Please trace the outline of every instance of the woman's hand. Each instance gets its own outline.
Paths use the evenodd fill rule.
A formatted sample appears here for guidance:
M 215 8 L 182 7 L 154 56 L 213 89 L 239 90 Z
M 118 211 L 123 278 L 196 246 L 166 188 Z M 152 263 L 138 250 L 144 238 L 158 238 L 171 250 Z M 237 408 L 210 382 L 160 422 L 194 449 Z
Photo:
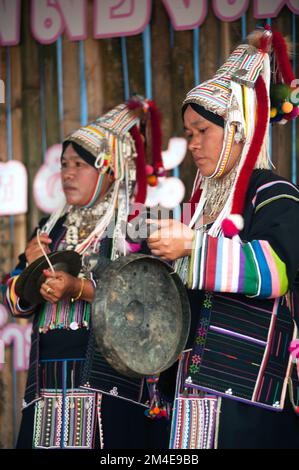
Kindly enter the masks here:
M 42 256 L 43 256 L 43 254 L 39 246 L 37 239 L 37 237 L 36 237 L 31 240 L 28 243 L 25 250 L 25 254 L 28 264 L 30 264 Z M 44 249 L 47 254 L 50 253 L 49 245 L 52 241 L 49 237 L 47 233 L 41 233 L 40 236 L 40 242 Z
M 147 243 L 153 255 L 158 256 L 163 260 L 173 261 L 182 257 L 191 255 L 193 239 L 194 239 L 194 231 L 187 226 L 178 221 L 173 219 L 161 220 L 160 221 L 148 219 L 147 223 L 153 223 L 160 228 L 151 234 L 147 241 Z
M 81 291 L 80 300 L 85 300 L 92 303 L 94 296 L 94 287 L 91 281 L 75 277 L 63 271 L 56 271 L 53 273 L 48 270 L 44 270 L 43 272 L 46 277 L 46 281 L 41 286 L 40 292 L 45 301 L 52 303 L 56 303 L 67 298 L 76 298 Z

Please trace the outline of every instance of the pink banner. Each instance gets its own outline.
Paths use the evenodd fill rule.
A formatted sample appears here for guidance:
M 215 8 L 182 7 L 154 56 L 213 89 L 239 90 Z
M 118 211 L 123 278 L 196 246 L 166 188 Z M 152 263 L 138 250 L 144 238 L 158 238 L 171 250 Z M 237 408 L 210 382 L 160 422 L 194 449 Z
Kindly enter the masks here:
M 28 369 L 31 340 L 32 323 L 24 324 L 10 323 L 8 321 L 10 316 L 4 305 L 0 304 L 0 372 L 4 368 L 6 361 L 5 353 L 7 347 L 12 347 L 13 357 L 13 367 L 15 371 L 24 371 Z

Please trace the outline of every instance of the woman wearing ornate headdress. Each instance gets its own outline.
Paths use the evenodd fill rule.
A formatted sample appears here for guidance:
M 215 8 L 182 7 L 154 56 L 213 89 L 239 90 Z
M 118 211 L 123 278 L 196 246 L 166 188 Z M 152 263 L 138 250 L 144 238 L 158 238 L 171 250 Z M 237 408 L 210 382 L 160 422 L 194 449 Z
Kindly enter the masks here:
M 183 119 L 190 150 L 198 170 L 190 203 L 185 209 L 182 222 L 161 220 L 159 230 L 149 238 L 148 243 L 153 254 L 175 262 L 175 268 L 188 288 L 192 312 L 192 326 L 187 348 L 180 359 L 172 427 L 171 448 L 299 448 L 298 385 L 298 364 L 294 367 L 292 350 L 296 347 L 298 320 L 298 293 L 295 288 L 295 280 L 299 264 L 299 191 L 295 185 L 270 171 L 268 151 L 268 131 L 270 119 L 281 124 L 298 116 L 294 90 L 290 87 L 294 78 L 287 54 L 287 47 L 280 33 L 266 29 L 252 33 L 245 44 L 241 44 L 212 78 L 191 90 L 183 103 Z
M 144 380 L 126 377 L 114 370 L 103 357 L 96 346 L 91 320 L 92 314 L 92 303 L 99 278 L 105 266 L 104 258 L 113 260 L 131 251 L 123 231 L 129 215 L 129 202 L 144 203 L 146 192 L 146 179 L 144 141 L 139 131 L 140 114 L 152 117 L 153 136 L 155 150 L 154 163 L 159 167 L 161 163 L 161 136 L 157 129 L 157 110 L 153 102 L 136 100 L 120 105 L 90 124 L 75 131 L 64 141 L 61 161 L 62 182 L 67 204 L 47 220 L 42 220 L 25 250 L 15 271 L 6 282 L 6 303 L 14 315 L 20 317 L 34 315 L 29 371 L 23 406 L 23 415 L 17 447 L 41 449 L 140 448 L 167 447 L 167 422 L 153 421 L 145 416 L 150 398 Z M 78 277 L 58 267 L 65 262 L 59 257 L 62 251 L 64 256 L 73 251 L 81 255 L 82 265 Z M 46 258 L 50 266 L 43 273 L 45 277 L 39 291 L 25 289 L 26 283 Z M 20 282 L 22 270 L 27 266 L 28 277 Z M 51 271 L 51 258 L 58 268 Z

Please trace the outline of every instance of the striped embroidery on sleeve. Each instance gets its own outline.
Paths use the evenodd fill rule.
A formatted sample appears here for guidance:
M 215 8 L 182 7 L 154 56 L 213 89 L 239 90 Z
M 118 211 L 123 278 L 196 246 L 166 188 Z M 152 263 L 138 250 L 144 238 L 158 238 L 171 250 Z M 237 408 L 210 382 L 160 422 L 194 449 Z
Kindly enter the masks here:
M 288 289 L 288 281 L 285 263 L 280 259 L 267 241 L 259 240 L 255 240 L 249 243 L 242 244 L 235 240 L 223 237 L 216 238 L 197 232 L 194 248 L 190 261 L 189 270 L 189 280 L 188 284 L 189 288 L 220 292 L 242 293 L 250 296 L 258 296 L 266 298 L 275 298 L 284 295 Z
M 34 307 L 32 306 L 28 307 L 30 308 L 25 309 L 20 306 L 20 300 L 15 291 L 15 285 L 18 278 L 18 276 L 14 276 L 8 280 L 6 286 L 7 284 L 6 293 L 4 299 L 5 304 L 13 315 L 24 314 L 29 314 L 33 313 L 34 309 Z
M 299 202 L 299 189 L 290 182 L 282 180 L 276 180 L 278 181 L 273 181 L 265 184 L 261 186 L 257 189 L 256 193 L 252 201 L 252 204 L 255 209 L 255 213 L 259 211 L 263 207 L 274 201 L 281 199 L 290 199 L 296 201 L 294 202 Z M 263 191 L 273 187 L 273 186 L 277 186 L 276 191 L 277 189 L 278 193 L 261 201 L 258 205 L 257 202 L 257 198 Z M 292 190 L 293 194 L 290 193 L 290 190 Z M 288 193 L 283 191 L 289 191 Z

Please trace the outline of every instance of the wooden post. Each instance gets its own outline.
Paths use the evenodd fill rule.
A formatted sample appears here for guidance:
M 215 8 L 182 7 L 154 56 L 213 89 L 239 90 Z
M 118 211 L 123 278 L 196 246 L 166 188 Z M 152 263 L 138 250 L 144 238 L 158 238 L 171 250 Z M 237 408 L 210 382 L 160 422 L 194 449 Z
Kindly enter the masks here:
M 221 33 L 220 52 L 221 50 L 220 64 L 218 65 L 222 65 L 233 51 L 242 41 L 242 27 L 241 20 L 237 20 L 232 22 L 220 22 Z
M 22 110 L 21 106 L 22 100 L 22 84 L 21 61 L 21 50 L 20 46 L 11 47 L 11 77 L 12 99 L 12 124 L 13 156 L 13 160 L 23 161 L 22 134 Z M 14 236 L 13 259 L 13 266 L 9 269 L 11 269 L 16 265 L 19 254 L 24 252 L 27 238 L 26 229 L 26 216 L 24 215 L 14 216 Z M 17 380 L 16 387 L 16 403 L 12 406 L 16 406 L 16 414 L 17 418 L 16 423 L 16 432 L 18 432 L 21 418 L 21 411 L 22 401 L 24 394 L 27 377 L 27 372 L 18 372 L 16 375 Z M 16 322 L 25 326 L 29 321 L 20 319 Z M 31 191 L 30 186 L 27 190 Z
M 58 100 L 57 71 L 56 44 L 50 44 L 52 45 L 39 46 L 40 61 L 42 63 L 44 75 L 44 91 L 45 111 L 46 133 L 46 138 L 47 148 L 60 142 L 60 130 L 59 115 L 58 111 L 59 107 Z
M 281 125 L 277 123 L 272 126 L 272 157 L 276 172 L 280 175 L 285 177 L 291 180 L 292 142 L 292 123 L 288 122 L 287 124 Z M 286 6 L 280 13 L 279 17 L 273 20 L 273 28 L 277 28 L 284 36 L 289 36 L 291 29 L 291 14 L 288 8 Z
M 249 7 L 246 13 L 246 21 L 247 35 L 256 28 L 257 19 L 254 18 L 254 4 L 251 0 L 251 2 L 249 2 Z
M 12 419 L 13 413 L 11 396 L 12 384 L 12 376 L 10 372 L 11 356 L 11 350 L 6 347 L 5 354 L 5 360 L 6 362 L 0 375 L 0 392 L 2 405 L 0 408 L 0 447 L 7 448 L 11 448 L 12 446 L 13 423 Z M 0 228 L 1 258 L 1 270 L 2 274 L 9 272 L 10 268 L 11 251 L 9 217 L 2 217 Z M 8 160 L 8 146 L 7 123 L 7 102 L 0 105 L 0 161 L 5 162 Z M 7 91 L 6 60 L 6 48 L 0 48 L 0 63 L 1 79 L 4 80 L 5 86 Z M 7 99 L 7 95 L 6 93 L 5 102 Z
M 172 103 L 173 123 L 174 135 L 180 136 L 184 135 L 183 128 L 182 114 L 181 113 L 182 103 L 187 93 L 194 85 L 193 43 L 193 31 L 178 31 L 174 33 L 174 45 L 172 51 L 172 95 L 173 99 Z M 190 154 L 188 154 L 182 163 L 180 169 L 180 176 L 186 188 L 186 199 L 189 199 L 192 183 L 195 173 L 195 168 Z
M 85 43 L 85 64 L 87 91 L 89 122 L 100 116 L 103 112 L 104 104 L 103 72 L 102 56 L 101 49 L 101 41 L 93 39 L 93 3 L 89 1 L 88 6 L 89 32 L 89 36 Z
M 127 38 L 127 51 L 129 74 L 129 80 L 130 92 L 131 94 L 136 93 L 145 96 L 145 82 L 144 63 L 144 59 L 142 35 L 140 34 L 136 36 L 132 36 Z
M 161 123 L 163 139 L 163 148 L 167 148 L 168 142 L 173 133 L 173 122 L 171 110 L 172 108 L 172 85 L 171 62 L 170 29 L 169 19 L 164 7 L 162 7 L 160 1 L 156 0 L 153 3 L 152 39 L 152 56 L 153 96 L 161 112 Z
M 200 69 L 201 77 L 201 81 L 211 78 L 216 71 L 220 63 L 219 50 L 219 46 L 221 41 L 219 33 L 220 27 L 221 22 L 216 18 L 212 10 L 211 5 L 209 5 L 209 9 L 207 17 L 201 28 L 200 42 L 201 58 Z
M 65 137 L 80 127 L 80 80 L 79 49 L 79 45 L 77 41 L 73 42 L 64 37 L 63 42 L 63 87 L 64 109 L 64 135 Z
M 122 71 L 121 51 L 120 38 L 113 38 L 111 39 L 104 39 L 100 40 L 100 46 L 103 75 L 102 74 L 104 95 L 103 110 L 105 112 L 112 108 L 116 105 L 124 101 L 124 93 Z
M 221 34 L 221 54 L 222 58 L 219 60 L 223 63 L 229 55 L 230 54 L 232 45 L 231 44 L 231 28 L 230 23 L 226 22 L 221 22 L 220 28 Z
M 29 194 L 29 216 L 27 220 L 27 229 L 29 234 L 38 223 L 40 217 L 40 213 L 35 204 L 32 192 L 33 182 L 34 177 L 42 162 L 43 157 L 42 152 L 40 98 L 40 80 L 37 42 L 33 39 L 30 27 L 30 15 L 28 3 L 22 3 L 22 27 L 23 35 L 20 48 L 21 52 L 22 88 L 22 139 L 24 162 L 27 167 L 28 172 Z
M 5 162 L 8 158 L 7 152 L 8 154 L 7 143 L 7 117 L 6 102 L 0 104 L 0 161 Z M 4 81 L 5 91 L 7 90 L 6 71 L 6 52 L 5 48 L 1 47 L 0 50 L 0 79 Z M 5 94 L 5 101 L 7 99 Z

